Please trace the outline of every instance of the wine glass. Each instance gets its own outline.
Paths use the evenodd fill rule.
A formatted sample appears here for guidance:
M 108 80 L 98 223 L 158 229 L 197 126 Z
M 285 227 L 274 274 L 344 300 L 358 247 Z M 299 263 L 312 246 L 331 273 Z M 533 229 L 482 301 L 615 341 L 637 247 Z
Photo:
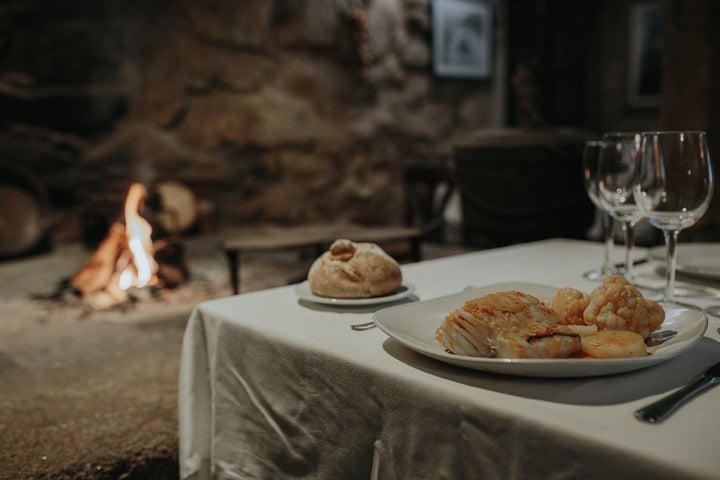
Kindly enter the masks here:
M 605 247 L 604 258 L 603 262 L 601 266 L 583 274 L 586 279 L 593 280 L 603 280 L 609 276 L 617 272 L 611 260 L 611 255 L 614 242 L 614 223 L 612 218 L 601 202 L 599 196 L 597 182 L 597 176 L 600 151 L 602 143 L 596 140 L 585 141 L 582 154 L 583 176 L 585 188 L 591 201 L 600 213 L 603 239 Z
M 625 269 L 624 273 L 627 279 L 632 282 L 634 278 L 633 265 L 633 256 L 635 245 L 634 228 L 643 216 L 636 203 L 633 194 L 633 183 L 639 164 L 640 133 L 610 132 L 604 134 L 601 143 L 597 176 L 597 182 L 599 198 L 603 207 L 613 218 L 619 222 L 624 233 L 625 247 Z
M 663 302 L 672 304 L 677 303 L 675 297 L 675 276 L 677 256 L 677 239 L 680 231 L 693 225 L 708 209 L 712 196 L 714 185 L 713 175 L 709 151 L 705 131 L 674 131 L 672 132 L 644 132 L 642 136 L 640 169 L 634 185 L 634 195 L 640 209 L 653 226 L 663 231 L 666 247 L 666 278 Z

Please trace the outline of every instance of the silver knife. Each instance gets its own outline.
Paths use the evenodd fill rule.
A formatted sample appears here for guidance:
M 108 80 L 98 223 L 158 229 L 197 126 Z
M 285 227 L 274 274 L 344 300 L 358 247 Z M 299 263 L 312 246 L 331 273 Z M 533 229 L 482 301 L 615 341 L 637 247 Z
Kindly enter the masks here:
M 643 421 L 651 423 L 659 423 L 663 421 L 684 404 L 701 393 L 720 383 L 720 361 L 710 368 L 693 382 L 687 385 L 676 392 L 665 397 L 645 407 L 634 412 L 635 417 Z

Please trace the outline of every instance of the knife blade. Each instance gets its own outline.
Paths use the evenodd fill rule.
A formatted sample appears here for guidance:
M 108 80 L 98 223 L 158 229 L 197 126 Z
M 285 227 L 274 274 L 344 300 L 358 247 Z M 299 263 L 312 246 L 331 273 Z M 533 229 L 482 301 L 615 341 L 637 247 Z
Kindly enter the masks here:
M 650 423 L 660 423 L 666 419 L 679 408 L 683 405 L 703 392 L 720 383 L 720 361 L 712 366 L 691 383 L 677 391 L 653 403 L 634 412 L 635 417 L 643 421 Z

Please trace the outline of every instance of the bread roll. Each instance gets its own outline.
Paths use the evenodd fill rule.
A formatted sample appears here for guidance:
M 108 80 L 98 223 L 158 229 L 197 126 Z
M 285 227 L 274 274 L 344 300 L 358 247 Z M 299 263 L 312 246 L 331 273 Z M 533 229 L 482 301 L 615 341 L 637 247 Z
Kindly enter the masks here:
M 376 297 L 392 293 L 400 287 L 402 282 L 402 274 L 399 264 L 376 244 L 372 243 L 356 243 L 346 239 L 339 239 L 334 241 L 329 250 L 316 259 L 309 270 L 308 279 L 310 289 L 315 295 L 334 298 L 365 298 Z

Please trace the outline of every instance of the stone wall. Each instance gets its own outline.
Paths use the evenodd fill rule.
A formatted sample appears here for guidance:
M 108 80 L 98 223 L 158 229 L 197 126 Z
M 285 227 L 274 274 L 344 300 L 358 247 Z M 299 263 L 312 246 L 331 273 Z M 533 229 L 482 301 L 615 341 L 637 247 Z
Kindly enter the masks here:
M 2 3 L 0 16 L 3 32 L 0 47 L 0 150 L 6 163 L 32 170 L 47 188 L 54 208 L 78 207 L 86 213 L 111 212 L 131 181 L 180 180 L 213 207 L 213 221 L 220 225 L 267 221 L 291 223 L 325 220 L 345 220 L 382 224 L 402 221 L 402 175 L 409 165 L 435 166 L 447 161 L 454 141 L 471 130 L 504 124 L 503 9 L 495 6 L 496 74 L 490 81 L 439 79 L 431 74 L 430 0 L 116 0 L 27 0 Z

